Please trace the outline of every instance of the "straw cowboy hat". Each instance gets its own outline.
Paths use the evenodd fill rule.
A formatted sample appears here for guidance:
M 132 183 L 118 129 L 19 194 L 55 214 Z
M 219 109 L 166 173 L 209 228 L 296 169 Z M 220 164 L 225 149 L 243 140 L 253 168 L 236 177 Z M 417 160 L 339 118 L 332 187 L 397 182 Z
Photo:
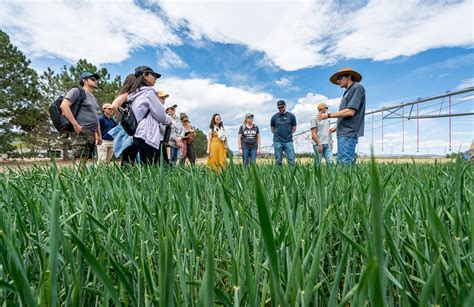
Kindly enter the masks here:
M 360 82 L 362 79 L 362 75 L 350 68 L 341 68 L 338 72 L 334 73 L 330 78 L 330 82 L 334 84 L 337 84 L 337 80 L 340 75 L 344 75 L 348 74 L 353 76 L 353 80 L 357 82 Z

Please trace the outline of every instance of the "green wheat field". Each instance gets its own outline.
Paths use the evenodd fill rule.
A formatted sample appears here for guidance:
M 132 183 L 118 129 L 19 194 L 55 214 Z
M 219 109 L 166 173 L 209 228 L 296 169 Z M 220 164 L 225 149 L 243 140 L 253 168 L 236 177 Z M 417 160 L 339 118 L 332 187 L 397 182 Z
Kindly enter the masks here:
M 202 166 L 181 168 L 96 166 L 77 171 L 70 168 L 38 167 L 5 170 L 0 177 L 0 306 L 152 306 L 438 306 L 474 306 L 474 244 L 473 165 L 459 160 L 440 164 L 388 164 L 362 163 L 354 167 L 316 168 L 311 164 L 279 169 L 273 165 L 263 164 L 247 170 L 240 165 L 231 165 L 220 175 Z

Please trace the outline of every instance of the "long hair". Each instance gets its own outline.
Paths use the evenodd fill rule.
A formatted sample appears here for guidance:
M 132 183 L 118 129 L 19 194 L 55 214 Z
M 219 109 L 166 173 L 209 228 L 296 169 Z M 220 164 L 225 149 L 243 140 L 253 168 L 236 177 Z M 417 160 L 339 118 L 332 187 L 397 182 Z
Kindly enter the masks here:
M 215 126 L 214 122 L 216 117 L 221 115 L 217 113 L 213 114 L 213 115 L 211 119 L 210 125 L 210 129 L 213 130 Z M 219 128 L 223 128 L 223 125 L 222 120 L 220 124 L 219 123 Z
M 136 77 L 136 78 L 132 84 L 128 92 L 130 94 L 134 92 L 140 88 L 144 86 L 149 86 L 144 78 L 144 75 L 146 74 L 141 74 L 140 76 Z
M 119 92 L 119 95 L 121 95 L 125 93 L 129 93 L 130 90 L 132 86 L 136 79 L 135 75 L 133 74 L 128 74 L 124 81 L 124 82 Z
M 180 120 L 184 120 L 182 119 L 187 118 L 189 119 L 188 115 L 185 113 L 180 113 Z

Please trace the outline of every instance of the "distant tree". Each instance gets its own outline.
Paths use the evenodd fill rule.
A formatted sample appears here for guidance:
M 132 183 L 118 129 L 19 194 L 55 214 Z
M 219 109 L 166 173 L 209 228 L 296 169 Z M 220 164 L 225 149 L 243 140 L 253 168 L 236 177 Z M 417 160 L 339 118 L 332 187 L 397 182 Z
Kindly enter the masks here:
M 201 158 L 206 156 L 207 142 L 207 137 L 203 132 L 202 130 L 198 129 L 196 129 L 196 135 L 194 139 L 193 144 L 196 156 L 196 157 Z
M 43 99 L 42 109 L 46 111 L 48 107 L 58 96 L 66 94 L 67 90 L 74 86 L 79 86 L 80 78 L 81 73 L 86 72 L 97 73 L 101 77 L 99 83 L 98 89 L 94 92 L 94 96 L 98 99 L 99 105 L 112 102 L 119 90 L 122 84 L 120 75 L 112 78 L 106 68 L 98 68 L 84 59 L 80 59 L 77 64 L 67 67 L 66 65 L 62 67 L 59 73 L 55 73 L 50 67 L 41 75 L 40 81 L 40 88 Z M 60 136 L 53 127 L 48 117 L 48 121 L 44 121 L 37 131 L 38 140 L 43 148 L 50 150 L 60 147 L 63 149 L 63 158 L 68 159 L 68 149 L 70 146 L 69 138 L 65 135 Z
M 37 126 L 43 119 L 43 115 L 41 111 L 40 94 L 38 90 L 38 76 L 35 70 L 29 67 L 31 63 L 23 53 L 10 43 L 9 36 L 4 32 L 0 30 L 0 153 L 10 153 L 15 149 L 12 145 L 13 142 L 20 139 L 23 141 L 28 138 Z

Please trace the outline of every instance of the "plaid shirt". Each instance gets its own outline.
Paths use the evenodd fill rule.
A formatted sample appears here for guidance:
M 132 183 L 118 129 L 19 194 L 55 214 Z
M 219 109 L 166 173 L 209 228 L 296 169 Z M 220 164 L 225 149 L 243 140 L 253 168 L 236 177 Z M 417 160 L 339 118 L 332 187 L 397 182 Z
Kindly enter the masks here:
M 179 117 L 176 114 L 173 118 L 172 116 L 174 122 L 171 126 L 171 130 L 170 139 L 169 145 L 175 148 L 176 148 L 180 147 L 176 144 L 176 138 L 179 137 L 183 137 L 185 132 Z

